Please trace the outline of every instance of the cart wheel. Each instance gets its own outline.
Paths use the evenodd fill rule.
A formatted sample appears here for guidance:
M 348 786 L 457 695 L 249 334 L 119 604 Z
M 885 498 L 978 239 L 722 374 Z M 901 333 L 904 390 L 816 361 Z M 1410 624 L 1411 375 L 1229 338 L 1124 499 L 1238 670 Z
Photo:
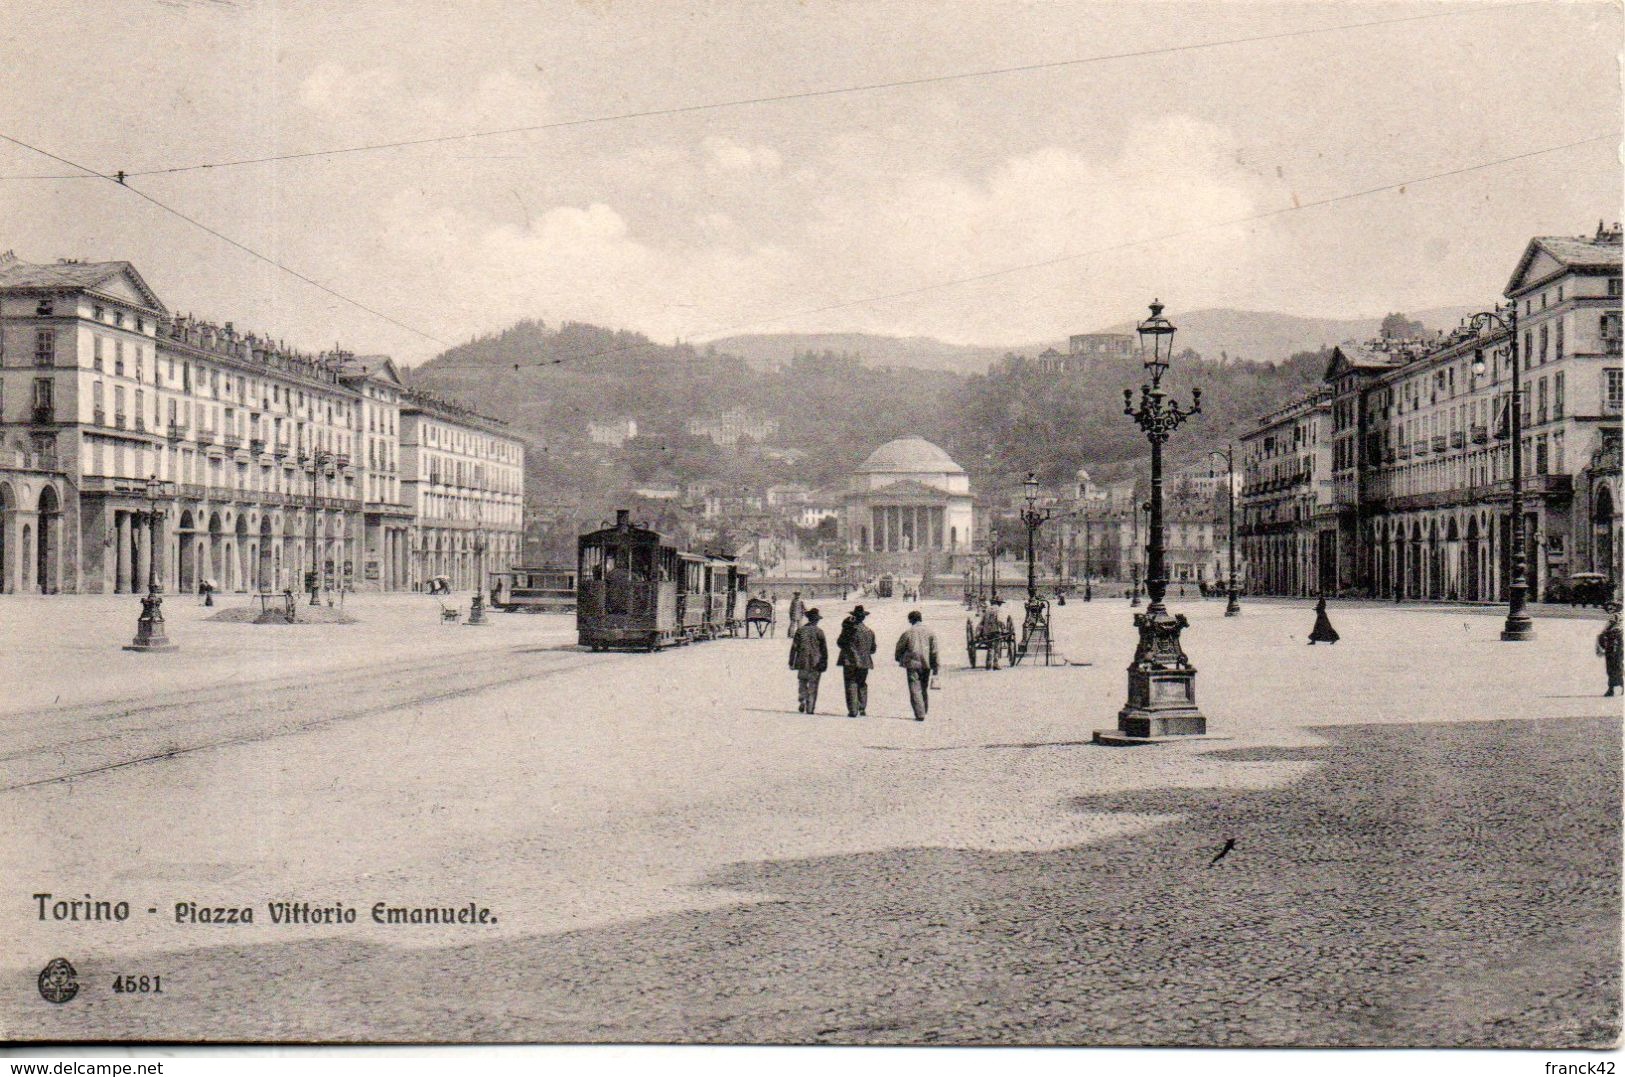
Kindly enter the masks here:
M 976 640 L 974 626 L 970 620 L 967 620 L 966 627 L 966 634 L 967 652 L 970 668 L 973 669 L 977 668 L 976 656 Z
M 1007 650 L 1008 660 L 1011 667 L 1016 666 L 1019 662 L 1018 651 L 1016 641 L 1013 634 L 1009 638 L 1007 644 Z

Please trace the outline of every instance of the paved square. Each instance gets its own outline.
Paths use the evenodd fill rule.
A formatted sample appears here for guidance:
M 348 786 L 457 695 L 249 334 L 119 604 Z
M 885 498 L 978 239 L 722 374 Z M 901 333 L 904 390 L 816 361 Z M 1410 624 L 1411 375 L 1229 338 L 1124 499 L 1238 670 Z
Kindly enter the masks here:
M 926 602 L 946 668 L 928 723 L 909 722 L 902 672 L 883 660 L 871 679 L 871 719 L 846 719 L 836 670 L 824 679 L 821 715 L 797 715 L 785 639 L 720 641 L 648 655 L 581 654 L 570 617 L 496 615 L 487 629 L 439 624 L 435 601 L 418 596 L 352 597 L 353 626 L 252 626 L 217 623 L 189 599 L 166 603 L 177 655 L 127 655 L 137 603 L 98 597 L 7 600 L 0 638 L 22 676 L 0 705 L 0 875 L 13 883 L 0 906 L 0 932 L 15 940 L 0 989 L 8 1029 L 24 1037 L 579 1040 L 1590 1046 L 1613 1041 L 1619 1026 L 1620 716 L 1592 650 L 1595 620 L 1541 619 L 1535 642 L 1501 644 L 1498 616 L 1467 610 L 1332 606 L 1341 643 L 1307 647 L 1308 604 L 1254 603 L 1228 621 L 1220 603 L 1176 599 L 1211 731 L 1233 739 L 1118 750 L 1089 744 L 1091 730 L 1113 725 L 1134 640 L 1126 602 L 1072 603 L 1056 611 L 1059 648 L 1082 666 L 967 671 L 961 609 Z M 37 916 L 35 893 L 129 901 L 126 922 L 63 923 Z M 494 923 L 444 926 L 375 925 L 373 904 L 490 908 Z M 41 1002 L 34 977 L 56 955 L 72 960 L 86 989 L 65 1006 Z M 266 908 L 284 900 L 357 910 L 355 924 L 277 925 Z M 176 923 L 181 903 L 254 909 L 253 924 Z M 115 973 L 162 973 L 163 998 L 109 993 Z M 871 619 L 886 658 L 908 606 L 880 600 Z

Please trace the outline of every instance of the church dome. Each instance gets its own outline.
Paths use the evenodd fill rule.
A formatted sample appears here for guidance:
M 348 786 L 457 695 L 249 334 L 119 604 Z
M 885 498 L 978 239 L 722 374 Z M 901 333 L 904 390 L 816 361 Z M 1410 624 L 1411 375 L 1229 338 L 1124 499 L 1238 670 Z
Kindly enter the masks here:
M 963 469 L 940 447 L 918 436 L 911 436 L 887 442 L 878 448 L 856 469 L 858 474 L 940 474 L 944 473 L 963 474 Z

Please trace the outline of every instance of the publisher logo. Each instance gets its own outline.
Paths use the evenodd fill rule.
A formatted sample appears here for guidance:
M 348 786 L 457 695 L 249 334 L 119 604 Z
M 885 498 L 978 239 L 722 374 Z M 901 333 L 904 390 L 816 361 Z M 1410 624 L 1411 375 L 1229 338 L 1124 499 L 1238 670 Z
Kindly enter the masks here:
M 41 996 L 50 1003 L 61 1004 L 68 1002 L 77 995 L 79 988 L 76 970 L 65 958 L 55 958 L 49 962 L 39 974 L 38 985 Z

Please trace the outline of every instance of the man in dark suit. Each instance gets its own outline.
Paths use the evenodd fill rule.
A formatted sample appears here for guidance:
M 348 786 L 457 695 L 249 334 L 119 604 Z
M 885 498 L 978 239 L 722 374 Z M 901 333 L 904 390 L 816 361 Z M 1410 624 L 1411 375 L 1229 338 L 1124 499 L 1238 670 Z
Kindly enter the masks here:
M 846 701 L 849 717 L 866 716 L 867 696 L 867 678 L 874 665 L 873 657 L 876 647 L 876 636 L 864 623 L 867 613 L 863 606 L 858 604 L 843 622 L 837 641 L 838 663 L 842 668 Z
M 797 671 L 801 713 L 810 714 L 815 713 L 819 681 L 828 666 L 826 637 L 819 625 L 821 616 L 816 607 L 805 611 L 805 622 L 794 633 L 789 658 L 789 667 Z

